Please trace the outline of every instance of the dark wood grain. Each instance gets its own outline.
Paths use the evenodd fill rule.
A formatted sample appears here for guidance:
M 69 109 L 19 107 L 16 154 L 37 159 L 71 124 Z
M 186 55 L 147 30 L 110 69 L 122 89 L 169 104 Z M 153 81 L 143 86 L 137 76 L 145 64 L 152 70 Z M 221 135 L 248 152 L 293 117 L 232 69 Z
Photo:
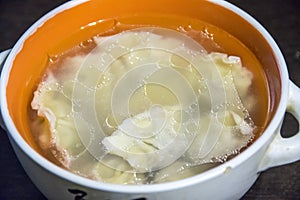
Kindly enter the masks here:
M 276 41 L 284 54 L 290 74 L 290 79 L 294 81 L 299 87 L 300 83 L 300 1 L 296 0 L 287 0 L 283 1 L 269 0 L 229 0 L 253 16 L 269 31 Z M 25 30 L 40 17 L 53 8 L 65 2 L 62 0 L 51 1 L 53 0 L 0 0 L 0 51 L 11 48 Z M 262 173 L 256 182 L 243 198 L 243 200 L 263 200 L 267 199 L 276 200 L 300 200 L 300 161 L 284 166 L 274 168 Z M 0 199 L 46 199 L 36 188 L 25 173 L 17 159 L 10 145 L 5 131 L 1 130 L 0 137 Z M 298 131 L 298 125 L 289 114 L 284 122 L 283 134 L 287 137 Z

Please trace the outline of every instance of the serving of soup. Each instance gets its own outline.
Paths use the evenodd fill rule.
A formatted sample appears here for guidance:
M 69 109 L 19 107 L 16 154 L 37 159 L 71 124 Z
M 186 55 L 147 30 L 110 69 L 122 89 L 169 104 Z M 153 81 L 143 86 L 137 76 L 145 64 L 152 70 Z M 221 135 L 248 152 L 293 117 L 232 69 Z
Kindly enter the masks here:
M 78 32 L 94 28 L 94 36 L 59 54 L 49 54 L 46 70 L 36 86 L 29 110 L 30 127 L 35 141 L 42 155 L 56 164 L 72 172 L 85 177 L 105 182 L 123 184 L 151 184 L 178 180 L 201 173 L 225 162 L 240 153 L 258 138 L 266 126 L 269 108 L 269 93 L 266 78 L 261 64 L 252 52 L 236 38 L 225 31 L 204 21 L 189 18 L 167 15 L 143 15 L 96 21 L 82 27 Z

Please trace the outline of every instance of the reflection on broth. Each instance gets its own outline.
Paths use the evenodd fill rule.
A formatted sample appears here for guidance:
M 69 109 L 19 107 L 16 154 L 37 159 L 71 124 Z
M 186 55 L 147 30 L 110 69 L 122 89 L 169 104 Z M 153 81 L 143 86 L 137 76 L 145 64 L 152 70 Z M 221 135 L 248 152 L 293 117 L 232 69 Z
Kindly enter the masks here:
M 130 23 L 135 20 L 130 18 L 119 22 L 115 21 L 114 26 L 58 56 L 50 56 L 47 70 L 35 92 L 30 113 L 32 132 L 45 157 L 57 164 L 77 174 L 101 181 L 122 184 L 142 184 L 157 183 L 177 180 L 195 175 L 210 169 L 226 161 L 239 153 L 256 139 L 264 128 L 268 110 L 268 92 L 265 78 L 260 64 L 250 50 L 232 36 L 220 29 L 201 21 L 191 20 L 173 27 L 160 27 Z

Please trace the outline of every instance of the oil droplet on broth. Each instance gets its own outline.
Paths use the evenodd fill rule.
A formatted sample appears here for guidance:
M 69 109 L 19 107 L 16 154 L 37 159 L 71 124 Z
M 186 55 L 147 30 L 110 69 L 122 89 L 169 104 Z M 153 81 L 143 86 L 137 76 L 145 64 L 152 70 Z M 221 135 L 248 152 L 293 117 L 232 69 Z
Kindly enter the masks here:
M 58 55 L 48 55 L 48 59 L 51 64 L 54 64 L 58 61 L 59 57 Z
M 93 43 L 94 42 L 93 39 L 89 39 L 84 41 L 83 41 L 78 45 L 82 48 L 85 48 L 90 47 Z

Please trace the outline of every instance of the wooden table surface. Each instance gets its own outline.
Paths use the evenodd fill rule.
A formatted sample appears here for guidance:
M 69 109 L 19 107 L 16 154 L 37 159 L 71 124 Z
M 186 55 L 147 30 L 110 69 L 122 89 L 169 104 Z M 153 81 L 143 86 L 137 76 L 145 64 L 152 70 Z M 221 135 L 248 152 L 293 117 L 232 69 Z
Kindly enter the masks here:
M 287 0 L 283 1 L 271 0 L 229 0 L 246 11 L 259 21 L 271 34 L 279 46 L 283 53 L 287 63 L 290 75 L 290 79 L 300 86 L 300 1 L 296 0 Z M 0 52 L 6 49 L 12 48 L 14 44 L 24 31 L 42 15 L 64 2 L 63 0 L 0 0 Z M 259 200 L 300 200 L 300 161 L 295 163 L 270 169 L 262 173 L 259 178 L 253 186 L 242 199 L 245 200 L 250 200 L 254 199 Z M 32 183 L 24 171 L 17 159 L 10 145 L 5 131 L 1 129 L 0 138 L 0 200 L 25 199 L 46 199 Z M 298 130 L 298 125 L 291 115 L 287 115 L 285 119 L 282 134 L 286 136 L 289 136 Z

